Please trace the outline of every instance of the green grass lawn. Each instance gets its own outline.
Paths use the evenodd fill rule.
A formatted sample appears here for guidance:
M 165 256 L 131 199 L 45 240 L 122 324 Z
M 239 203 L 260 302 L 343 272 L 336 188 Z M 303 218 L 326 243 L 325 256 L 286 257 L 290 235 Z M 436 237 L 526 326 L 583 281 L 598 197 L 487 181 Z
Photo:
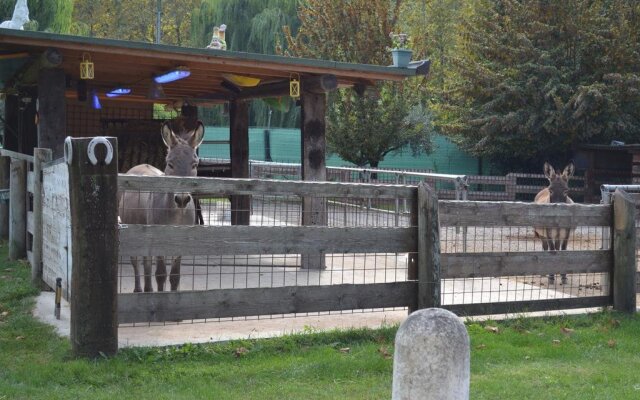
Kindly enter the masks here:
M 312 332 L 275 339 L 237 341 L 220 344 L 124 349 L 114 358 L 93 360 L 72 359 L 68 340 L 57 337 L 52 328 L 37 321 L 30 315 L 36 290 L 29 284 L 30 272 L 26 264 L 0 261 L 0 399 L 220 399 L 389 399 L 391 388 L 394 327 L 325 333 Z M 472 360 L 471 399 L 637 399 L 640 394 L 640 317 L 606 312 L 586 316 L 512 320 L 507 322 L 468 323 L 471 338 Z M 0 260 L 6 260 L 6 243 L 0 247 Z

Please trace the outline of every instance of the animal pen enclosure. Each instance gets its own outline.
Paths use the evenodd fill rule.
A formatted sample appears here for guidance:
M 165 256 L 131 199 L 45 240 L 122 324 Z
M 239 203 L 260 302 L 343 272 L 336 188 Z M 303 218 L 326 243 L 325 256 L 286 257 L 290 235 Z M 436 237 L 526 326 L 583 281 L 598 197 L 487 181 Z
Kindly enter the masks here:
M 630 210 L 610 205 L 541 205 L 511 202 L 437 201 L 427 185 L 410 185 L 283 181 L 263 179 L 239 179 L 117 176 L 114 168 L 109 173 L 120 191 L 147 192 L 189 192 L 202 199 L 205 226 L 160 226 L 130 225 L 118 227 L 115 214 L 106 222 L 104 212 L 94 209 L 94 224 L 84 224 L 102 239 L 90 242 L 104 251 L 114 251 L 113 276 L 100 282 L 100 289 L 111 288 L 118 310 L 112 312 L 119 324 L 209 320 L 263 315 L 272 318 L 314 313 L 369 311 L 395 307 L 441 306 L 463 315 L 594 307 L 615 304 L 629 310 L 628 282 L 633 283 L 633 299 L 635 303 L 635 259 L 624 258 L 631 239 L 635 239 L 635 229 L 613 229 L 613 240 L 604 240 L 602 232 L 610 229 Z M 76 296 L 95 298 L 96 287 L 86 287 L 73 282 L 73 277 L 86 270 L 86 238 L 77 235 L 74 216 L 85 211 L 64 195 L 80 183 L 69 172 L 77 160 L 71 157 L 71 165 L 59 161 L 46 164 L 43 169 L 43 215 L 59 212 L 69 200 L 71 211 L 69 224 L 62 222 L 53 236 L 43 241 L 48 252 L 55 246 L 63 256 L 49 260 L 59 264 L 55 274 L 72 277 L 71 304 Z M 182 256 L 182 283 L 178 292 L 134 293 L 129 256 Z M 533 236 L 532 226 L 574 227 L 567 252 L 543 252 Z M 250 209 L 231 210 L 229 197 L 250 196 Z M 312 198 L 322 204 L 321 213 L 309 218 L 303 199 Z M 249 226 L 231 225 L 233 211 L 250 214 Z M 99 177 L 101 164 L 84 164 L 76 168 L 93 168 L 94 175 L 80 180 L 86 185 Z M 547 274 L 568 273 L 568 284 L 548 283 Z M 107 230 L 118 231 L 119 241 L 104 240 Z M 75 139 L 83 152 L 91 139 Z M 608 280 L 614 270 L 614 278 L 626 277 L 626 283 Z M 94 316 L 101 317 L 88 303 L 85 309 Z M 463 246 L 464 230 L 458 227 L 466 227 L 467 248 Z M 627 204 L 621 193 L 616 204 Z M 105 263 L 93 254 L 94 264 Z M 34 275 L 40 273 L 34 261 Z M 406 202 L 407 209 L 395 207 Z M 72 233 L 64 235 L 67 226 Z

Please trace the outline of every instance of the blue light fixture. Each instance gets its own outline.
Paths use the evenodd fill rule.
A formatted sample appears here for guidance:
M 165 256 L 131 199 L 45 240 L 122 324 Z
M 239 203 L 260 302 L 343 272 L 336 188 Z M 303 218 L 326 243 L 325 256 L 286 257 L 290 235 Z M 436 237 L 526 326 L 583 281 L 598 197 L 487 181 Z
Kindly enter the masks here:
M 190 76 L 190 71 L 187 67 L 181 66 L 175 69 L 154 77 L 154 82 L 161 84 L 172 82 Z
M 100 109 L 102 108 L 97 93 L 95 89 L 92 89 L 91 92 L 92 105 L 93 109 Z
M 131 93 L 131 89 L 130 88 L 122 87 L 118 87 L 111 90 L 112 91 L 106 93 L 106 96 L 111 98 L 116 97 L 123 95 L 125 95 Z

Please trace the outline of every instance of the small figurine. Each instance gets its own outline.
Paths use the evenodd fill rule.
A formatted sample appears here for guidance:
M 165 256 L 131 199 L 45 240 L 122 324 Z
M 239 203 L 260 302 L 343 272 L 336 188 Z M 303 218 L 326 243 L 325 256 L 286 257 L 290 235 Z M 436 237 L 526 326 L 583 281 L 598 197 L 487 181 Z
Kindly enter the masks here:
M 226 25 L 222 24 L 220 27 L 216 26 L 213 29 L 212 39 L 210 43 L 206 48 L 208 49 L 225 50 L 227 49 L 225 38 Z
M 9 20 L 5 21 L 0 24 L 0 28 L 23 30 L 23 25 L 29 21 L 29 12 L 27 4 L 27 0 L 18 0 L 15 6 L 11 21 Z

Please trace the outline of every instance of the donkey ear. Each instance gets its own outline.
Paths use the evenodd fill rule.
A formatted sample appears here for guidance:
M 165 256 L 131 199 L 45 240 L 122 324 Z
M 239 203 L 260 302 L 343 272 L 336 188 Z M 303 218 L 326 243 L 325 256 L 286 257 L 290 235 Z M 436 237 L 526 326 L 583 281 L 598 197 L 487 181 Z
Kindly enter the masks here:
M 555 178 L 555 171 L 553 167 L 547 162 L 545 162 L 544 165 L 544 174 L 546 178 L 551 179 Z
M 564 179 L 568 180 L 574 174 L 575 170 L 575 168 L 573 162 L 570 162 L 565 168 L 563 171 L 562 176 Z
M 162 125 L 161 131 L 161 135 L 164 142 L 166 146 L 170 148 L 176 145 L 178 141 L 176 136 L 172 130 L 170 126 L 169 122 L 164 122 Z
M 199 121 L 198 120 L 196 128 L 191 134 L 188 140 L 189 143 L 191 147 L 195 149 L 199 147 L 202 142 L 204 138 L 204 134 L 205 130 L 203 123 Z

